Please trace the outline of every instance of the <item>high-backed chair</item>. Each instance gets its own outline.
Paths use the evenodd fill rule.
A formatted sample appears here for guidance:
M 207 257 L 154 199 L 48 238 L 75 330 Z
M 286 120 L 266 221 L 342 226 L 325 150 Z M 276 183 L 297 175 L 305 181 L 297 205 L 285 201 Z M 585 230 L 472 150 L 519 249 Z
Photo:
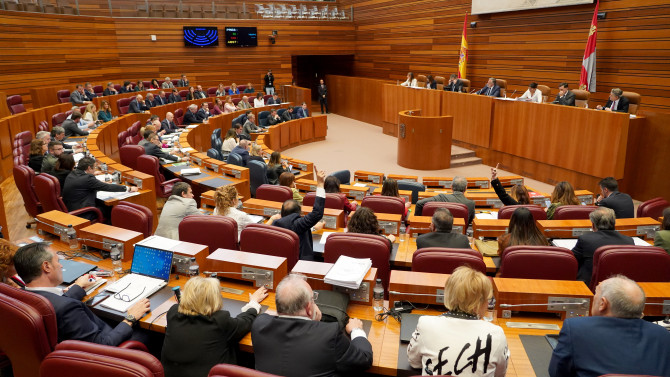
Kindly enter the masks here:
M 271 97 L 272 99 L 272 95 L 264 95 L 263 97 L 264 103 L 268 104 L 267 103 L 267 102 Z M 229 87 L 226 87 L 226 89 L 227 91 Z
M 340 256 L 344 255 L 355 258 L 370 258 L 372 262 L 372 267 L 377 268 L 377 278 L 381 278 L 385 291 L 385 296 L 388 297 L 388 288 L 390 272 L 389 258 L 391 253 L 389 241 L 382 236 L 366 234 L 346 233 L 333 233 L 327 239 L 324 248 L 324 261 L 328 263 L 335 263 Z
M 348 170 L 342 170 L 334 172 L 330 175 L 337 177 L 340 182 L 340 184 L 348 185 L 350 184 L 351 176 L 351 172 Z
M 210 138 L 211 148 L 218 149 L 216 150 L 221 150 L 222 145 L 222 141 L 220 136 L 221 132 L 221 128 L 217 128 L 212 134 Z
M 102 213 L 97 207 L 85 207 L 77 210 L 69 211 L 62 199 L 61 192 L 60 183 L 57 178 L 45 173 L 37 175 L 34 179 L 34 184 L 35 192 L 44 212 L 48 212 L 54 210 L 68 213 L 72 215 L 79 216 L 83 214 L 90 214 L 85 218 L 92 218 L 91 223 L 102 222 L 104 219 Z
M 662 216 L 663 210 L 668 207 L 670 207 L 670 202 L 661 197 L 657 197 L 644 202 L 640 204 L 637 210 L 637 217 L 650 217 L 656 219 Z
M 429 247 L 417 250 L 412 257 L 412 271 L 423 272 L 450 274 L 459 266 L 466 265 L 485 274 L 486 272 L 486 266 L 481 253 L 472 249 L 456 248 Z
M 532 216 L 535 221 L 542 220 L 547 220 L 547 215 L 543 208 L 538 205 L 530 204 L 532 205 L 513 205 L 505 206 L 501 207 L 498 213 L 498 219 L 510 219 L 512 215 L 516 209 L 521 207 L 526 208 L 530 211 Z
M 193 243 L 208 245 L 210 254 L 220 248 L 234 250 L 238 250 L 238 228 L 237 223 L 234 219 L 224 216 L 198 215 L 189 215 L 180 222 L 178 227 L 180 240 Z
M 411 198 L 411 203 L 415 204 L 419 199 L 418 192 L 424 192 L 427 188 L 422 184 L 417 182 L 405 180 L 400 180 L 396 183 L 398 183 L 398 189 L 401 190 L 412 191 Z
M 540 90 L 542 94 L 542 102 L 545 103 L 550 102 L 549 99 L 550 93 L 551 91 L 549 86 L 537 84 L 537 90 Z
M 58 114 L 54 114 L 51 119 L 52 124 L 52 128 L 53 127 L 61 126 L 64 121 L 66 120 L 68 115 L 65 113 L 56 113 Z
M 257 199 L 273 201 L 282 203 L 288 200 L 293 199 L 293 194 L 292 190 L 288 187 L 268 184 L 264 184 L 259 186 L 256 190 L 256 197 Z
M 117 227 L 142 233 L 146 239 L 153 234 L 153 212 L 148 208 L 141 205 L 125 201 L 121 201 L 111 209 L 111 225 Z
M 439 208 L 445 208 L 449 210 L 454 218 L 462 218 L 466 224 L 468 224 L 469 218 L 469 213 L 468 209 L 466 205 L 461 203 L 443 202 L 428 202 L 423 206 L 422 216 L 433 216 L 434 212 Z
M 185 101 L 187 97 L 188 93 L 188 90 L 182 90 L 178 93 L 182 99 L 182 101 Z
M 329 208 L 333 209 L 342 210 L 344 207 L 343 197 L 341 195 L 332 193 L 327 193 L 326 195 L 325 208 Z M 315 192 L 307 192 L 303 198 L 303 205 L 313 207 L 315 202 L 316 194 Z
M 35 173 L 29 166 L 13 166 L 13 176 L 17 187 L 23 199 L 24 205 L 25 208 L 31 218 L 35 218 L 39 214 L 43 212 L 43 210 L 34 188 L 34 183 Z M 30 225 L 35 221 L 31 221 L 26 224 L 26 228 L 30 228 Z
M 299 259 L 300 251 L 300 242 L 296 233 L 290 230 L 271 225 L 261 224 L 248 224 L 242 231 L 240 237 L 240 250 L 253 253 L 277 256 L 287 258 L 287 267 L 290 272 Z
M 462 88 L 462 92 L 466 93 L 470 93 L 471 89 L 471 81 L 468 79 L 460 78 L 460 79 L 463 84 Z
M 120 114 L 121 115 L 125 115 L 128 113 L 129 105 L 133 98 L 121 98 L 117 100 L 117 108 Z
M 45 120 L 43 120 L 38 123 L 38 127 L 37 131 L 50 131 L 49 129 L 49 125 L 47 121 Z
M 501 258 L 500 277 L 509 278 L 534 279 L 559 280 L 575 280 L 577 275 L 578 263 L 572 252 L 564 248 L 549 246 L 511 246 L 506 248 Z
M 444 88 L 445 77 L 441 76 L 434 76 L 434 78 L 437 84 L 437 90 L 443 90 Z
M 500 95 L 501 97 L 505 97 L 506 96 L 507 86 L 507 81 L 503 79 L 496 79 L 496 86 L 497 84 L 500 88 Z
M 222 161 L 226 161 L 220 149 L 217 149 L 211 148 L 207 150 L 207 157 L 216 159 Z
M 556 208 L 553 216 L 553 220 L 559 220 L 582 219 L 588 219 L 591 212 L 598 208 L 597 206 L 568 205 L 563 205 Z
M 16 114 L 21 113 L 26 111 L 26 110 L 22 102 L 22 97 L 19 95 L 13 95 L 7 97 L 6 101 L 11 114 Z
M 145 150 L 144 147 L 136 145 L 124 145 L 119 149 L 119 153 L 121 164 L 130 168 L 137 171 L 137 162 L 139 157 L 145 154 Z
M 637 114 L 639 108 L 641 104 L 641 95 L 635 92 L 631 92 L 623 91 L 622 96 L 627 98 L 629 101 L 629 111 L 627 111 L 631 114 Z
M 242 158 L 239 154 L 231 152 L 228 156 L 227 159 L 227 163 L 230 164 L 240 166 L 244 166 L 244 163 Z
M 208 98 L 209 97 L 216 97 L 216 91 L 219 89 L 216 87 L 210 87 L 206 90 Z
M 586 90 L 583 90 L 575 89 L 571 91 L 575 94 L 575 106 L 577 107 L 588 108 L 588 103 L 590 96 L 590 92 Z
M 96 85 L 92 87 L 93 92 L 99 97 L 104 95 L 104 89 L 102 85 Z
M 181 108 L 179 108 L 174 111 L 174 117 L 175 123 L 177 126 L 181 126 L 183 124 L 184 110 Z
M 128 136 L 128 132 L 126 131 L 121 131 L 117 136 L 117 141 L 119 149 L 126 145 L 126 139 Z
M 65 103 L 70 102 L 70 91 L 68 90 L 61 90 L 57 91 L 57 98 L 59 103 Z
M 659 247 L 628 245 L 610 245 L 599 247 L 595 252 L 593 258 L 593 267 L 590 285 L 591 290 L 594 291 L 599 282 L 617 274 L 621 274 L 629 278 L 638 282 L 670 282 L 670 255 L 663 249 Z
M 182 181 L 178 178 L 166 181 L 164 175 L 159 170 L 159 160 L 157 157 L 148 155 L 142 155 L 137 158 L 137 170 L 146 174 L 154 176 L 156 196 L 167 198 L 171 195 L 172 189 L 175 183 Z
M 405 212 L 405 203 L 402 198 L 395 197 L 374 195 L 375 196 L 368 196 L 364 197 L 361 203 L 361 207 L 367 207 L 371 209 L 374 213 L 397 214 L 403 216 Z
M 32 141 L 33 137 L 33 133 L 30 131 L 23 131 L 15 135 L 13 142 L 13 156 L 22 156 L 22 159 L 25 160 L 25 164 L 27 164 L 30 152 L 30 145 Z
M 209 371 L 208 377 L 279 377 L 279 376 L 251 369 L 236 365 L 224 364 L 217 364 Z
M 256 197 L 256 189 L 260 186 L 264 184 L 268 184 L 267 173 L 267 165 L 261 161 L 252 160 L 247 162 L 247 168 L 249 169 L 250 179 L 250 189 L 252 197 Z
M 262 111 L 258 113 L 258 121 L 259 126 L 263 127 L 267 127 L 268 125 L 268 121 L 267 119 L 270 114 L 270 112 L 268 111 Z

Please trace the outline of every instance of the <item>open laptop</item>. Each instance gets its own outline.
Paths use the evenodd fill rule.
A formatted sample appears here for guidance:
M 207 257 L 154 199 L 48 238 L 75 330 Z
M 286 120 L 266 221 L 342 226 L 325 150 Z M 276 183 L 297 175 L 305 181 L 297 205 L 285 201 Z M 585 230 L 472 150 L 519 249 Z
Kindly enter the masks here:
M 91 264 L 64 259 L 59 261 L 62 266 L 63 276 L 63 284 L 69 285 L 75 282 L 77 278 L 95 269 L 97 267 Z

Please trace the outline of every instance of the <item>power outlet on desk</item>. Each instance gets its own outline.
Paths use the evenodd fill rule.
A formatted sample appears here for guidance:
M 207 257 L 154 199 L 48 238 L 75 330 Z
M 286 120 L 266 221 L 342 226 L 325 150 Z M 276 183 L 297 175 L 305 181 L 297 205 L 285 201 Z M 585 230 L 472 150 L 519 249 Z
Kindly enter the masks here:
M 370 286 L 368 282 L 362 282 L 359 288 L 354 290 L 355 289 L 345 288 L 346 287 L 333 286 L 333 291 L 341 292 L 349 295 L 351 301 L 362 302 L 369 302 Z
M 502 313 L 502 318 L 506 318 L 507 319 L 511 318 L 511 310 L 503 310 Z

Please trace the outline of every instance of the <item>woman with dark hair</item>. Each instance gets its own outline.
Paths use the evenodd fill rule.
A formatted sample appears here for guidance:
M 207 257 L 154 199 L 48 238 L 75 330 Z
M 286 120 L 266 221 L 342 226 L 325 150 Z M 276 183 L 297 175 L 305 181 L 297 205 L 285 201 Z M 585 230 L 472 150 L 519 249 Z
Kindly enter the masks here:
M 72 153 L 61 153 L 56 162 L 54 168 L 52 175 L 56 177 L 59 181 L 61 189 L 62 190 L 64 186 L 65 181 L 68 175 L 74 170 L 75 166 L 75 162 Z
M 160 85 L 157 79 L 152 79 L 151 82 L 149 89 L 160 89 Z
M 345 219 L 347 218 L 350 212 L 356 211 L 357 207 L 356 202 L 350 202 L 347 198 L 345 194 L 341 193 L 340 186 L 340 182 L 338 178 L 334 176 L 328 176 L 325 180 L 324 185 L 325 193 L 338 194 L 342 197 L 344 205 L 343 204 L 343 209 L 345 213 Z
M 405 205 L 404 217 L 406 217 L 408 213 L 411 203 L 406 201 L 405 198 L 400 197 L 397 181 L 391 178 L 387 178 L 383 183 L 381 192 L 381 196 L 397 197 L 402 199 Z
M 266 105 L 265 104 L 262 92 L 258 92 L 255 99 L 254 100 L 254 108 L 262 107 Z
M 288 167 L 285 162 L 281 162 L 281 153 L 275 150 L 270 156 L 270 158 L 267 164 L 267 173 L 266 173 L 269 183 L 275 185 L 279 183 L 279 177 L 285 172 L 289 172 Z
M 508 232 L 498 238 L 498 242 L 499 254 L 501 255 L 506 248 L 510 246 L 522 245 L 537 246 L 548 246 L 549 244 L 546 238 L 538 228 L 532 215 L 529 209 L 521 207 L 515 210 L 510 219 L 508 230 Z
M 497 167 L 495 168 L 491 168 L 491 183 L 497 195 L 501 201 L 505 205 L 523 205 L 530 204 L 530 197 L 526 188 L 521 184 L 514 185 L 511 189 L 509 195 L 505 190 L 500 182 L 497 177 Z
M 28 166 L 33 169 L 36 173 L 40 173 L 43 159 L 45 154 L 47 150 L 47 146 L 42 139 L 35 139 L 31 141 L 29 159 Z
M 433 76 L 432 75 L 428 75 L 427 78 L 426 88 L 429 89 L 437 89 L 437 83 Z
M 552 220 L 555 211 L 557 207 L 564 205 L 579 205 L 579 202 L 576 196 L 573 188 L 569 182 L 565 181 L 560 181 L 555 187 L 551 195 L 551 205 L 547 209 L 547 219 Z
M 132 92 L 134 91 L 132 87 L 132 85 L 130 81 L 124 81 L 123 85 L 120 91 L 120 93 L 127 93 Z
M 186 97 L 186 100 L 192 100 L 196 99 L 195 94 L 195 90 L 193 86 L 189 86 L 188 91 L 188 93 Z
M 143 91 L 147 90 L 146 89 L 143 84 L 143 82 L 142 80 L 138 80 L 134 89 L 135 92 Z
M 660 230 L 656 232 L 654 240 L 654 245 L 662 248 L 666 250 L 670 255 L 670 207 L 664 209 L 663 214 L 663 221 Z
M 302 205 L 303 199 L 299 191 L 296 187 L 295 182 L 295 175 L 289 172 L 283 172 L 279 177 L 279 185 L 282 186 L 288 187 L 292 190 L 293 196 L 293 200 L 295 200 Z
M 417 80 L 414 76 L 412 72 L 408 72 L 406 81 L 400 84 L 402 86 L 404 86 L 416 88 L 417 86 Z
M 223 103 L 221 99 L 217 97 L 215 97 L 214 100 L 215 103 L 213 107 L 210 111 L 211 116 L 215 115 L 219 115 L 224 113 L 222 109 L 223 105 Z
M 347 230 L 350 233 L 369 234 L 382 236 L 389 241 L 389 245 L 392 249 L 392 245 L 396 238 L 392 235 L 385 236 L 381 232 L 377 217 L 371 209 L 367 207 L 361 207 L 355 211 L 348 223 Z

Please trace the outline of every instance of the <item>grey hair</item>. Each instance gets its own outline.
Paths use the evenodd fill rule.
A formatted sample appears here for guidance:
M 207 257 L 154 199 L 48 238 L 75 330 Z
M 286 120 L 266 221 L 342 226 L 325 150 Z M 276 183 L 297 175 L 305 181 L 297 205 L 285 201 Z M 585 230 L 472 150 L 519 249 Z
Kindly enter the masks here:
M 53 127 L 51 131 L 51 135 L 55 137 L 55 136 L 65 132 L 63 127 L 57 126 L 55 127 Z
M 50 261 L 54 256 L 49 252 L 47 243 L 43 242 L 37 242 L 20 247 L 16 252 L 13 258 L 14 265 L 17 273 L 26 284 L 30 283 L 34 280 L 42 275 L 42 264 L 46 261 Z
M 279 314 L 294 315 L 303 310 L 308 303 L 312 300 L 312 296 L 306 286 L 299 281 L 306 281 L 306 277 L 300 274 L 290 274 L 281 280 L 277 287 L 275 297 L 277 311 Z
M 612 209 L 604 207 L 600 207 L 589 214 L 589 218 L 593 225 L 597 230 L 614 230 L 615 226 L 616 218 L 615 213 Z
M 49 136 L 52 134 L 48 131 L 40 131 L 36 133 L 36 139 L 41 139 L 47 136 Z
M 601 297 L 606 298 L 610 305 L 610 310 L 613 316 L 620 318 L 642 318 L 646 297 L 642 288 L 634 281 L 623 275 L 617 275 L 605 280 L 600 283 L 600 289 Z M 631 291 L 633 289 L 639 290 L 641 300 L 638 301 Z
M 436 232 L 451 232 L 453 225 L 453 216 L 450 211 L 446 208 L 439 208 L 435 210 L 435 211 L 432 217 L 432 223 Z
M 197 111 L 198 107 L 197 104 L 192 104 L 187 107 L 193 111 Z
M 451 187 L 452 191 L 465 192 L 467 187 L 467 179 L 461 176 L 457 176 L 453 178 Z
M 621 98 L 623 91 L 619 88 L 615 88 L 611 90 L 611 93 L 617 97 L 617 98 Z

